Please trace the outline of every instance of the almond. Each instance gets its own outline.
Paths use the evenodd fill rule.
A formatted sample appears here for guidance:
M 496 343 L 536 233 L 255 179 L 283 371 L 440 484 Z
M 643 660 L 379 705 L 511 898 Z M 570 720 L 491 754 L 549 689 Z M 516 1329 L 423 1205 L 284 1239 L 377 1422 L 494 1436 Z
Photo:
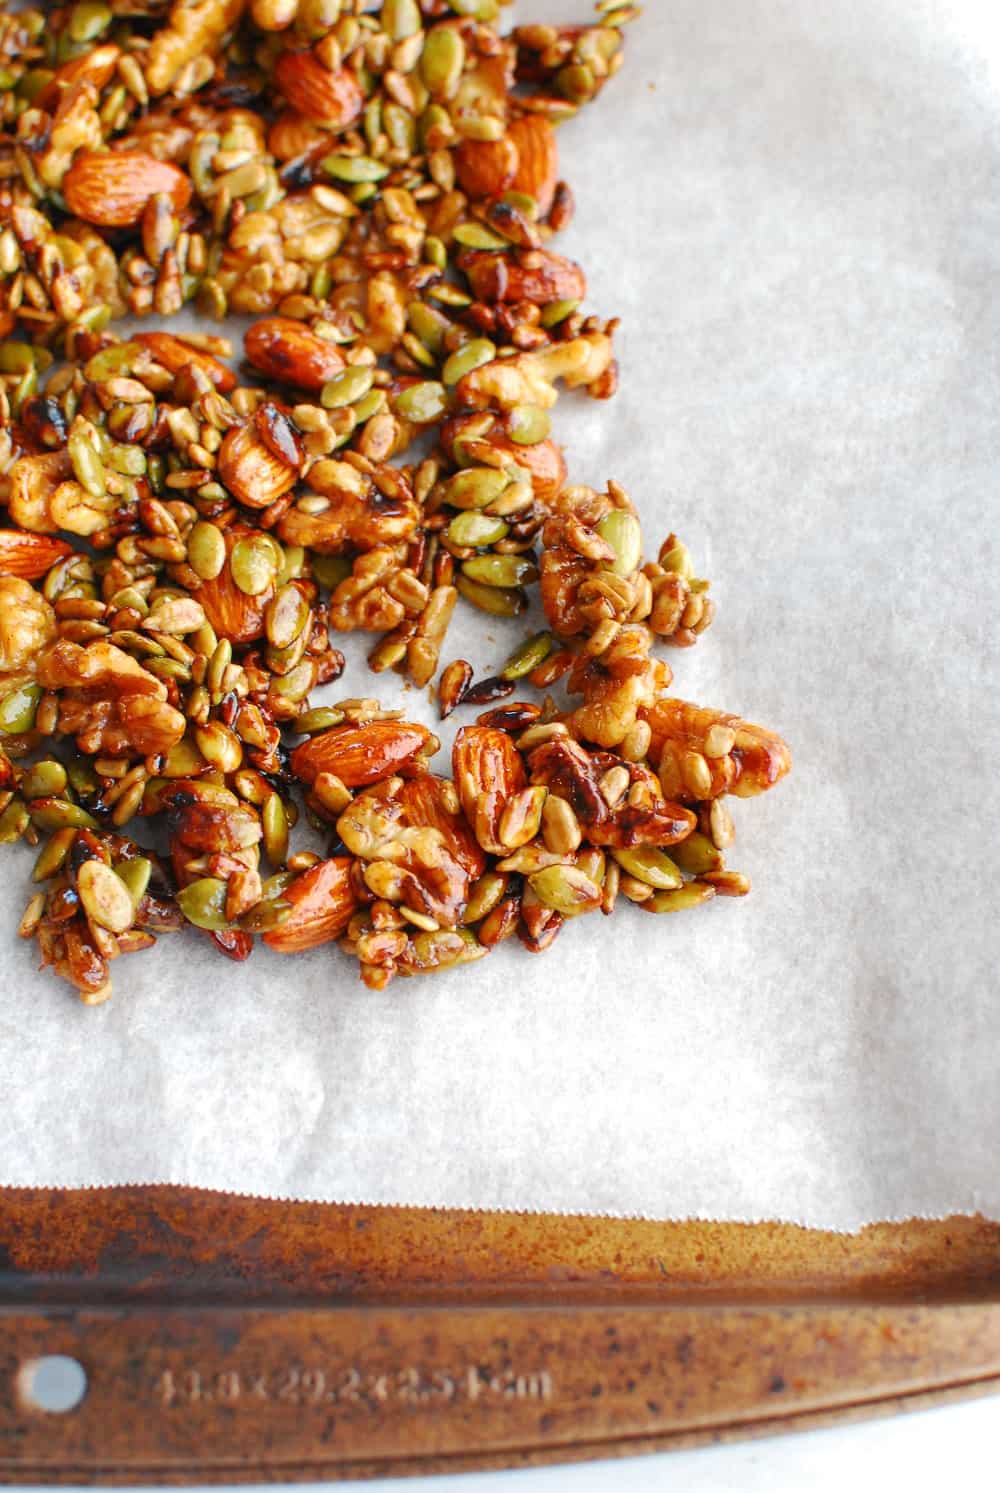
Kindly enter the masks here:
M 0 574 L 33 580 L 44 576 L 55 562 L 72 552 L 72 547 L 64 541 L 42 534 L 3 529 L 0 533 Z
M 330 136 L 321 126 L 304 119 L 292 110 L 285 110 L 270 126 L 267 139 L 268 149 L 280 162 L 290 161 L 307 154 L 318 147 L 329 149 Z
M 345 931 L 357 905 L 351 879 L 352 857 L 340 856 L 319 862 L 297 877 L 282 893 L 282 899 L 292 905 L 292 913 L 282 924 L 262 935 L 264 943 L 279 953 L 291 953 L 313 948 L 337 938 Z
M 235 374 L 216 358 L 178 336 L 160 331 L 134 333 L 132 341 L 145 348 L 158 363 L 175 374 L 188 367 L 196 366 L 210 378 L 215 388 L 224 394 L 232 390 L 237 382 Z
M 452 756 L 453 775 L 462 808 L 480 846 L 492 854 L 506 854 L 509 848 L 499 839 L 499 824 L 507 801 L 525 786 L 525 773 L 521 758 L 510 736 L 505 732 L 487 727 L 474 726 L 461 729 L 455 739 Z
M 364 95 L 355 75 L 346 68 L 330 71 L 310 51 L 287 51 L 279 57 L 274 70 L 275 82 L 293 109 L 306 118 L 339 129 L 346 127 L 359 116 L 364 105 Z
M 305 783 L 311 784 L 320 772 L 334 773 L 350 789 L 369 785 L 397 771 L 411 761 L 428 741 L 430 734 L 423 725 L 397 720 L 375 720 L 363 726 L 335 728 L 314 736 L 295 749 L 291 758 L 292 771 Z
M 413 826 L 426 826 L 440 831 L 447 850 L 470 878 L 478 878 L 486 870 L 486 859 L 458 808 L 452 806 L 454 789 L 450 782 L 431 773 L 418 773 L 405 781 L 398 795 L 407 823 Z
M 244 343 L 247 358 L 254 368 L 272 378 L 316 392 L 346 366 L 343 357 L 335 344 L 317 335 L 300 322 L 284 317 L 271 317 L 259 321 L 246 332 Z
M 455 165 L 458 184 L 471 199 L 498 197 L 515 183 L 519 168 L 519 152 L 511 132 L 494 142 L 463 140 L 455 152 Z
M 167 194 L 176 212 L 188 206 L 192 193 L 192 182 L 177 166 L 141 152 L 83 152 L 75 158 L 63 181 L 63 194 L 69 211 L 78 218 L 100 227 L 131 227 L 138 223 L 150 198 L 157 194 Z
M 262 439 L 253 423 L 231 428 L 224 438 L 218 453 L 216 471 L 218 478 L 242 505 L 255 509 L 266 508 L 295 484 L 297 470 L 274 453 Z
M 509 128 L 507 137 L 516 147 L 518 163 L 510 188 L 533 197 L 537 203 L 539 217 L 545 217 L 551 208 L 558 177 L 558 147 L 554 126 L 541 114 L 531 114 L 513 121 Z
M 91 84 L 99 94 L 111 80 L 121 53 L 120 47 L 113 43 L 106 43 L 67 61 L 58 68 L 34 101 L 35 106 L 54 113 L 64 87 L 86 83 Z
M 478 300 L 512 302 L 525 301 L 540 305 L 555 301 L 571 300 L 582 301 L 586 294 L 586 282 L 582 268 L 569 259 L 542 249 L 529 249 L 516 256 L 466 251 L 458 256 L 458 266 L 467 275 L 474 294 Z
M 219 638 L 226 638 L 233 643 L 249 643 L 264 636 L 266 611 L 275 593 L 275 584 L 271 584 L 257 595 L 250 595 L 239 588 L 233 578 L 230 558 L 238 539 L 251 537 L 254 531 L 237 526 L 225 529 L 227 557 L 222 569 L 214 579 L 203 580 L 196 594 L 207 619 Z

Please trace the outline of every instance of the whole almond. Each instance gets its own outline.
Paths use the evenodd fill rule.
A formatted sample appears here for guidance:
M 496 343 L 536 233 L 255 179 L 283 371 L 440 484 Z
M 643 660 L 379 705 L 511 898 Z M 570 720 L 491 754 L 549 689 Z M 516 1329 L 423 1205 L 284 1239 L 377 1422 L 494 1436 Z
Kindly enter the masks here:
M 186 174 L 174 165 L 138 151 L 83 152 L 75 158 L 63 181 L 63 194 L 69 211 L 78 218 L 99 227 L 131 227 L 138 223 L 150 198 L 157 194 L 166 194 L 177 212 L 188 206 L 192 193 L 192 183 Z
M 2 529 L 0 533 L 0 575 L 20 577 L 29 580 L 39 579 L 60 559 L 71 552 L 71 546 L 64 541 L 44 534 Z
M 354 74 L 345 67 L 331 72 L 310 51 L 287 51 L 279 57 L 274 70 L 275 82 L 292 108 L 307 119 L 339 129 L 347 126 L 359 116 L 364 105 L 364 94 Z
M 586 294 L 586 279 L 579 265 L 565 257 L 542 249 L 528 249 L 516 257 L 472 251 L 462 253 L 458 258 L 458 266 L 468 276 L 474 295 L 479 299 L 513 302 L 527 301 L 537 305 L 566 300 L 583 300 Z
M 350 789 L 366 786 L 397 771 L 412 760 L 427 742 L 430 734 L 425 727 L 411 722 L 392 720 L 375 720 L 363 726 L 335 728 L 314 736 L 295 749 L 291 756 L 292 771 L 304 782 L 311 784 L 320 772 L 334 773 Z
M 208 376 L 216 388 L 222 393 L 229 393 L 238 383 L 235 374 L 221 362 L 210 354 L 175 335 L 160 331 L 134 333 L 132 340 L 148 350 L 156 362 L 175 374 L 185 368 L 195 366 Z
M 256 509 L 266 508 L 295 484 L 297 471 L 273 452 L 264 442 L 253 423 L 229 429 L 219 449 L 216 468 L 218 478 L 242 505 Z
M 499 837 L 500 820 L 508 800 L 525 786 L 526 780 L 522 760 L 510 736 L 501 730 L 487 727 L 474 726 L 461 729 L 455 739 L 452 755 L 452 770 L 462 809 L 481 847 L 490 853 L 505 854 L 509 849 Z
M 300 322 L 284 317 L 269 317 L 256 322 L 245 334 L 244 343 L 247 359 L 259 371 L 274 379 L 316 392 L 346 366 L 343 357 L 335 344 L 317 335 Z
M 250 595 L 240 589 L 233 578 L 230 560 L 233 550 L 238 541 L 252 536 L 253 531 L 236 526 L 230 526 L 225 530 L 226 560 L 218 574 L 213 578 L 203 580 L 197 591 L 196 596 L 205 613 L 206 619 L 220 639 L 225 638 L 234 643 L 247 643 L 258 640 L 264 635 L 266 613 L 276 589 L 273 583 L 256 595 Z
M 508 131 L 508 137 L 516 147 L 518 162 L 515 174 L 509 185 L 511 189 L 535 198 L 540 218 L 546 216 L 551 207 L 558 177 L 558 147 L 555 130 L 550 122 L 542 115 L 534 114 L 514 120 Z
M 519 150 L 512 133 L 508 133 L 495 142 L 462 141 L 455 152 L 454 160 L 458 184 L 467 195 L 474 199 L 497 197 L 514 184 L 519 170 Z
M 278 953 L 292 953 L 313 948 L 338 938 L 345 930 L 357 905 L 351 879 L 352 857 L 340 856 L 319 862 L 297 877 L 281 894 L 283 900 L 291 904 L 292 912 L 282 924 L 264 933 L 263 942 Z

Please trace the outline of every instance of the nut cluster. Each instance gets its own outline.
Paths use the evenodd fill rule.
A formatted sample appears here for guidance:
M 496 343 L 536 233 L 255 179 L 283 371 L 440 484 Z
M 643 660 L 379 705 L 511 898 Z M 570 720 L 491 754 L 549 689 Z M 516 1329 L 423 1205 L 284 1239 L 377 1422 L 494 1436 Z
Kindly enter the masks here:
M 631 4 L 601 0 L 593 25 L 497 27 L 498 0 L 79 0 L 74 4 L 0 16 L 0 505 L 0 839 L 39 845 L 34 893 L 18 931 L 93 1005 L 110 995 L 110 962 L 190 923 L 232 959 L 247 958 L 256 938 L 284 954 L 335 940 L 358 960 L 367 985 L 475 960 L 511 934 L 534 952 L 549 946 L 567 918 L 627 900 L 661 913 L 750 889 L 722 860 L 735 832 L 723 799 L 769 788 L 791 765 L 781 738 L 737 718 L 675 700 L 654 641 L 689 647 L 712 621 L 713 602 L 676 535 L 645 560 L 639 515 L 622 487 L 572 485 L 551 418 L 562 387 L 605 400 L 616 390 L 615 323 L 584 313 L 585 273 L 550 245 L 574 213 L 571 189 L 559 176 L 557 130 L 618 71 Z M 450 778 L 432 771 L 438 738 L 367 697 L 314 706 L 310 694 L 342 673 L 336 633 L 374 633 L 369 666 L 437 686 L 442 718 L 458 707 L 490 706 L 456 736 Z M 478 680 L 462 658 L 438 668 L 459 598 L 496 617 L 519 617 L 537 583 L 548 626 L 519 645 L 499 674 Z M 184 306 L 208 320 L 249 314 L 239 373 L 227 337 L 168 329 Z M 163 858 L 131 839 L 146 819 L 164 828 Z M 291 845 L 300 818 L 321 835 L 324 853 Z M 116 331 L 123 316 L 157 319 L 151 330 Z M 543 692 L 542 703 L 509 700 L 520 683 Z M 546 692 L 563 680 L 565 708 Z

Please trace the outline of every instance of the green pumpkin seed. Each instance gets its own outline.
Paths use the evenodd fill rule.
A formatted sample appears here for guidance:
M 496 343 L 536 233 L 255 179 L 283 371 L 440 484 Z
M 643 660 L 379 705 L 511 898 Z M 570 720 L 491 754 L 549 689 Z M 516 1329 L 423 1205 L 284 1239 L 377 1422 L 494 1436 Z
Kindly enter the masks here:
M 556 75 L 555 81 L 561 93 L 572 102 L 579 104 L 586 102 L 594 96 L 597 84 L 594 74 L 590 67 L 583 63 L 566 66 L 560 69 Z
M 313 686 L 315 675 L 315 670 L 312 660 L 305 659 L 284 675 L 274 675 L 271 688 L 280 696 L 294 703 L 303 700 Z
M 475 220 L 472 220 L 458 225 L 453 231 L 452 236 L 454 241 L 462 246 L 476 250 L 489 251 L 506 250 L 509 246 L 508 241 L 497 233 Z
M 225 774 L 237 771 L 242 764 L 243 754 L 242 744 L 235 732 L 218 720 L 210 720 L 207 724 L 194 728 L 194 738 L 198 749 L 207 763 Z
M 548 303 L 541 309 L 540 320 L 542 326 L 549 329 L 557 325 L 571 315 L 579 308 L 580 302 L 574 299 L 564 299 Z
M 452 519 L 446 531 L 447 538 L 457 546 L 478 548 L 488 546 L 505 538 L 510 528 L 504 520 L 487 515 L 475 510 L 469 510 L 458 514 Z
M 521 404 L 513 407 L 508 415 L 507 430 L 511 440 L 518 444 L 528 446 L 537 444 L 547 438 L 551 429 L 551 420 L 548 412 L 537 406 L 526 404 Z
M 499 498 L 509 485 L 509 479 L 507 473 L 491 468 L 483 467 L 462 469 L 445 483 L 445 501 L 452 506 L 464 510 L 484 508 Z
M 675 891 L 660 891 L 643 903 L 642 907 L 655 913 L 672 913 L 695 907 L 710 899 L 715 895 L 713 887 L 704 883 L 692 882 Z
M 373 388 L 355 404 L 347 408 L 353 414 L 355 422 L 354 428 L 358 428 L 383 409 L 387 403 L 387 392 L 381 388 Z M 349 440 L 353 430 L 342 435 L 340 445 Z
M 528 877 L 529 884 L 541 903 L 565 916 L 572 917 L 597 907 L 601 899 L 600 888 L 584 872 L 575 866 L 556 865 L 545 868 Z
M 277 899 L 262 901 L 250 910 L 240 921 L 240 926 L 243 931 L 254 933 L 264 933 L 279 927 L 289 919 L 293 910 L 290 903 Z
M 13 799 L 0 814 L 0 843 L 8 844 L 19 840 L 28 828 L 31 821 L 29 813 L 23 802 L 18 799 Z
M 547 631 L 542 631 L 530 637 L 511 654 L 500 674 L 501 678 L 510 681 L 519 679 L 527 675 L 540 665 L 553 649 L 554 641 L 552 634 Z
M 206 877 L 193 882 L 178 892 L 176 900 L 185 918 L 196 927 L 211 931 L 223 930 L 229 926 L 225 913 L 227 893 L 227 882 L 216 878 Z
M 523 591 L 502 589 L 496 586 L 482 584 L 460 573 L 456 578 L 456 586 L 462 596 L 479 609 L 497 616 L 515 617 L 525 610 L 529 601 Z
M 215 524 L 200 519 L 193 527 L 188 538 L 187 562 L 201 580 L 213 580 L 220 574 L 225 564 L 226 556 L 226 545 L 223 533 Z
M 20 786 L 20 792 L 26 800 L 48 797 L 59 797 L 63 795 L 67 786 L 68 778 L 64 765 L 53 759 L 48 759 L 32 765 L 25 774 Z
M 344 712 L 333 707 L 319 707 L 301 713 L 294 722 L 294 729 L 298 734 L 311 735 L 319 733 L 340 725 L 344 722 L 345 718 Z
M 81 43 L 92 41 L 106 29 L 112 18 L 112 12 L 109 6 L 101 0 L 83 0 L 74 6 L 70 12 L 67 31 L 74 42 Z
M 16 341 L 4 341 L 0 346 L 0 372 L 7 374 L 22 374 L 29 369 L 35 366 L 34 350 L 30 344 Z
M 285 585 L 275 596 L 269 605 L 265 617 L 265 627 L 268 640 L 273 647 L 280 649 L 288 648 L 303 632 L 310 616 L 310 607 L 301 590 L 296 585 Z
M 10 691 L 0 702 L 0 731 L 6 734 L 17 735 L 31 731 L 34 725 L 37 706 L 44 692 L 39 684 L 25 683 Z
M 67 442 L 67 450 L 76 479 L 91 497 L 104 498 L 106 491 L 106 476 L 103 464 L 86 433 L 93 428 L 85 425 L 76 428 L 71 432 Z
M 487 872 L 472 884 L 462 922 L 466 924 L 474 924 L 489 914 L 500 902 L 509 884 L 509 877 L 503 873 Z
M 230 567 L 234 583 L 246 595 L 255 596 L 263 593 L 273 584 L 280 563 L 276 558 L 274 551 L 276 547 L 263 541 L 270 536 L 254 535 L 238 539 L 230 555 Z
M 629 875 L 659 890 L 675 890 L 683 886 L 683 879 L 675 863 L 655 846 L 640 846 L 632 849 L 612 850 L 613 858 Z
M 357 184 L 368 184 L 377 182 L 388 174 L 389 167 L 371 157 L 342 155 L 334 153 L 324 158 L 321 163 L 323 169 L 337 180 Z
M 694 569 L 690 553 L 686 545 L 679 540 L 668 550 L 661 550 L 657 562 L 667 571 L 678 574 L 689 580 L 693 577 Z
M 54 832 L 39 854 L 32 872 L 32 881 L 36 883 L 44 881 L 56 875 L 63 865 L 78 832 L 73 827 Z
M 323 587 L 332 591 L 353 572 L 350 558 L 344 554 L 326 555 L 314 553 L 311 556 L 311 565 L 313 574 Z
M 474 581 L 497 588 L 510 588 L 530 583 L 537 579 L 538 570 L 531 560 L 522 555 L 502 555 L 493 554 L 473 557 L 462 564 L 463 574 Z
M 444 335 L 451 329 L 451 323 L 448 318 L 423 302 L 415 300 L 409 304 L 407 315 L 409 326 L 425 347 L 435 354 L 440 354 L 443 348 Z
M 428 235 L 424 241 L 423 250 L 424 260 L 443 272 L 447 266 L 447 250 L 442 240 L 435 235 Z M 470 304 L 470 300 L 465 298 L 463 304 Z
M 436 98 L 448 98 L 455 91 L 463 70 L 466 52 L 464 41 L 457 29 L 450 27 L 441 27 L 433 29 L 426 37 L 419 65 L 420 75 L 429 92 Z
M 225 674 L 232 661 L 232 645 L 230 639 L 222 638 L 217 644 L 211 656 L 205 678 L 205 682 L 212 695 L 217 695 L 221 693 Z
M 266 799 L 261 810 L 264 849 L 268 859 L 273 866 L 283 866 L 287 860 L 289 843 L 289 823 L 282 800 L 278 792 L 273 792 Z
M 497 354 L 497 348 L 493 342 L 482 338 L 475 338 L 467 342 L 447 359 L 442 368 L 442 379 L 446 386 L 454 386 L 469 372 L 494 360 Z
M 417 424 L 426 424 L 435 422 L 443 416 L 447 408 L 447 397 L 444 385 L 435 381 L 426 381 L 408 387 L 395 396 L 394 404 L 396 412 L 405 419 Z
M 134 907 L 138 906 L 148 888 L 152 873 L 152 863 L 147 857 L 136 857 L 116 863 L 114 869 L 116 874 L 126 887 Z
M 79 757 L 70 761 L 67 765 L 67 774 L 73 791 L 79 796 L 93 796 L 100 790 L 101 785 L 90 759 Z
M 684 871 L 691 875 L 698 876 L 708 872 L 720 871 L 724 869 L 724 859 L 711 839 L 698 831 L 694 831 L 691 835 L 671 848 L 671 856 Z
M 497 19 L 499 12 L 498 0 L 449 0 L 452 9 L 456 14 L 482 22 L 489 22 Z
M 304 547 L 299 545 L 288 545 L 284 547 L 284 559 L 276 577 L 276 583 L 283 587 L 288 581 L 302 576 L 306 566 L 306 553 Z
M 404 151 L 408 156 L 415 152 L 417 133 L 416 119 L 405 108 L 393 101 L 389 101 L 384 104 L 382 112 L 384 129 L 392 146 L 397 150 Z
M 94 817 L 79 806 L 71 803 L 62 798 L 51 797 L 37 800 L 31 804 L 29 812 L 32 823 L 38 828 L 49 832 L 67 828 L 98 828 L 98 822 Z
M 331 409 L 353 404 L 367 395 L 372 387 L 374 371 L 371 367 L 360 365 L 346 368 L 323 386 L 321 393 L 321 403 L 324 408 Z
M 112 933 L 124 933 L 134 922 L 135 910 L 132 898 L 122 879 L 100 859 L 88 859 L 77 871 L 77 889 L 83 909 L 92 922 Z
M 642 540 L 641 529 L 638 518 L 624 510 L 616 509 L 604 515 L 597 525 L 597 532 L 615 550 L 616 558 L 608 567 L 614 574 L 623 577 L 633 574 L 640 565 L 642 553 Z

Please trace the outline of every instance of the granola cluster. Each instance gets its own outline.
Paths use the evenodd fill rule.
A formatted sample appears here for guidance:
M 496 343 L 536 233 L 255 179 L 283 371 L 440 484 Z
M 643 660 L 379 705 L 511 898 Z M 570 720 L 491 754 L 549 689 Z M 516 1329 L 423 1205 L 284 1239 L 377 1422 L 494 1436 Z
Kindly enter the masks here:
M 82 0 L 0 16 L 0 505 L 0 839 L 39 845 L 34 893 L 19 929 L 90 1004 L 109 996 L 111 961 L 189 923 L 232 959 L 246 959 L 257 939 L 283 954 L 334 941 L 358 959 L 366 985 L 475 960 L 512 934 L 533 952 L 549 947 L 567 918 L 627 901 L 663 913 L 750 889 L 722 860 L 735 832 L 724 799 L 764 791 L 790 768 L 785 743 L 758 726 L 672 698 L 670 669 L 653 645 L 691 646 L 712 621 L 713 604 L 685 546 L 672 534 L 646 559 L 639 515 L 622 487 L 572 485 L 551 416 L 563 388 L 604 400 L 615 393 L 614 323 L 583 312 L 585 273 L 550 245 L 573 215 L 573 192 L 559 176 L 557 126 L 600 93 L 622 62 L 623 29 L 637 7 L 603 0 L 592 25 L 499 27 L 495 0 Z M 438 737 L 367 698 L 315 706 L 310 696 L 343 672 L 338 633 L 373 633 L 370 667 L 436 686 L 442 715 L 474 705 L 491 707 L 456 734 L 450 778 L 433 772 Z M 460 600 L 497 617 L 518 618 L 537 584 L 548 627 L 518 645 L 499 675 L 478 680 L 462 658 L 440 667 L 448 627 Z M 189 306 L 207 320 L 251 315 L 238 372 L 227 337 L 170 330 L 169 318 Z M 325 853 L 292 847 L 300 818 L 323 836 Z M 162 857 L 131 839 L 161 827 Z M 541 702 L 508 700 L 521 683 L 542 693 Z M 123 316 L 158 324 L 117 331 Z

